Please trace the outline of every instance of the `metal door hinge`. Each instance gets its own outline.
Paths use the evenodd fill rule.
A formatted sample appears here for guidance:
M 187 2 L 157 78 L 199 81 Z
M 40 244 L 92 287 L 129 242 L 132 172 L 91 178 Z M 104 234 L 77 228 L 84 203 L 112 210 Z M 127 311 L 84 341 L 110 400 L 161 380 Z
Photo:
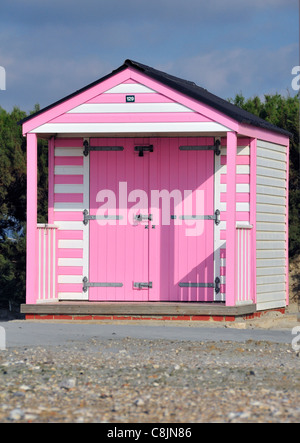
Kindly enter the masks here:
M 109 282 L 89 282 L 87 277 L 84 277 L 83 280 L 83 292 L 87 292 L 88 288 L 91 287 L 123 287 L 123 283 Z
M 133 285 L 133 287 L 138 289 L 149 288 L 151 289 L 152 287 L 152 282 L 134 282 Z
M 192 146 L 194 145 L 186 146 L 181 146 L 180 145 L 179 150 L 184 151 L 198 151 L 213 150 L 215 153 L 215 155 L 219 156 L 221 153 L 220 147 L 221 143 L 220 139 L 218 138 L 215 139 L 215 144 L 213 145 L 208 145 Z
M 86 225 L 88 224 L 89 220 L 119 220 L 123 219 L 123 216 L 119 215 L 88 215 L 88 211 L 86 208 L 83 212 L 83 224 Z
M 90 151 L 123 151 L 124 149 L 124 147 L 120 146 L 90 146 L 88 141 L 86 139 L 83 143 L 84 148 L 83 152 L 84 156 L 88 156 Z
M 214 288 L 216 293 L 218 294 L 220 291 L 220 284 L 221 282 L 219 277 L 216 277 L 215 282 L 213 283 L 199 283 L 187 282 L 183 282 L 179 283 L 179 287 L 188 288 Z
M 219 225 L 220 221 L 220 211 L 217 209 L 214 214 L 215 215 L 185 215 L 179 216 L 179 219 L 186 220 L 214 220 L 216 225 Z M 177 219 L 175 215 L 171 215 L 172 220 L 173 219 Z

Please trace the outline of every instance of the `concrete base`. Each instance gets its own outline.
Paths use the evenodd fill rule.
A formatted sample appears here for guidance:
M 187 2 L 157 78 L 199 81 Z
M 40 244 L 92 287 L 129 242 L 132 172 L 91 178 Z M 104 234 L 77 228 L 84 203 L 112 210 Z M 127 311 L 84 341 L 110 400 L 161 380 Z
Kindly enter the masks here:
M 21 313 L 25 314 L 27 319 L 48 319 L 93 320 L 136 320 L 140 319 L 163 320 L 180 320 L 197 321 L 212 320 L 221 321 L 225 320 L 229 321 L 233 321 L 238 317 L 251 318 L 256 312 L 256 304 L 244 305 L 231 307 L 227 306 L 223 303 L 180 303 L 142 302 L 138 303 L 132 302 L 55 302 L 57 303 L 29 304 L 21 304 Z

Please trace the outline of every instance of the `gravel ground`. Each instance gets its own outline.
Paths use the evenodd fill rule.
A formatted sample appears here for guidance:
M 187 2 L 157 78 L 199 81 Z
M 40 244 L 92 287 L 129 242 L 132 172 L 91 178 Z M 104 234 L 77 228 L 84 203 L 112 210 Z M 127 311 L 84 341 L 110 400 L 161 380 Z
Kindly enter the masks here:
M 299 354 L 288 344 L 249 340 L 243 343 L 225 341 L 217 342 L 197 342 L 157 339 L 116 338 L 113 334 L 109 340 L 91 339 L 84 343 L 73 341 L 72 345 L 25 347 L 11 348 L 0 352 L 0 422 L 60 422 L 151 423 L 239 422 L 300 422 L 300 391 Z

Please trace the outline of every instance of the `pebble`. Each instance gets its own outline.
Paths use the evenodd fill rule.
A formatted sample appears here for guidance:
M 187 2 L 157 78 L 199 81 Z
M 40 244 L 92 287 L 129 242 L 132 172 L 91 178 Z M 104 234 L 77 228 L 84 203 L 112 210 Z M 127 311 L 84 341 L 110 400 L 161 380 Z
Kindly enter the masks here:
M 277 422 L 299 423 L 300 419 L 300 383 L 299 358 L 290 345 L 250 340 L 244 343 L 225 342 L 182 342 L 174 340 L 141 340 L 128 338 L 120 339 L 114 336 L 109 340 L 94 338 L 83 345 L 74 341 L 69 345 L 8 349 L 0 354 L 0 423 L 11 422 L 49 423 L 60 422 L 83 423 L 96 422 L 115 423 L 122 422 L 183 423 L 206 422 Z

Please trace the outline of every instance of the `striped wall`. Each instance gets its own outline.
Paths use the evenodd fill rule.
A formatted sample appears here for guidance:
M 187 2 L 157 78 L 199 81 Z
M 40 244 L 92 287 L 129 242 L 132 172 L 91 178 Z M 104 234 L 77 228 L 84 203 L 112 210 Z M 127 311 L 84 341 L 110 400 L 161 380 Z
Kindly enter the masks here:
M 257 303 L 257 309 L 260 310 L 286 306 L 286 274 L 287 252 L 286 232 L 287 194 L 287 175 L 286 171 L 287 165 L 287 151 L 286 146 L 271 143 L 260 140 L 257 140 L 257 192 L 256 243 Z
M 220 219 L 221 223 L 215 230 L 215 275 L 218 276 L 221 272 L 221 292 L 216 297 L 216 301 L 225 301 L 226 295 L 226 219 L 231 215 L 227 213 L 227 157 L 226 138 L 222 138 L 221 143 L 221 155 L 215 157 L 215 207 L 219 209 L 221 213 Z M 236 219 L 237 223 L 242 223 L 249 224 L 250 218 L 250 140 L 247 138 L 238 138 L 236 169 Z
M 54 217 L 54 223 L 59 227 L 58 232 L 58 298 L 64 300 L 73 299 L 73 300 L 86 298 L 82 292 L 82 280 L 84 275 L 87 275 L 88 257 L 88 227 L 84 226 L 82 213 L 85 208 L 89 208 L 89 177 L 88 170 L 89 166 L 88 161 L 83 155 L 83 139 L 57 139 L 55 143 L 54 156 L 54 181 L 53 185 Z

